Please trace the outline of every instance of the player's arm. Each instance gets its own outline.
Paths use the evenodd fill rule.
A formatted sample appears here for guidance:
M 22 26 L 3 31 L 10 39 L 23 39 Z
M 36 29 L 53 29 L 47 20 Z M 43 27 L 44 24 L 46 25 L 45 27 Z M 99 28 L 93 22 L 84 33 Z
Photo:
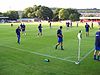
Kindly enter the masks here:
M 57 34 L 58 37 L 63 37 L 63 35 Z

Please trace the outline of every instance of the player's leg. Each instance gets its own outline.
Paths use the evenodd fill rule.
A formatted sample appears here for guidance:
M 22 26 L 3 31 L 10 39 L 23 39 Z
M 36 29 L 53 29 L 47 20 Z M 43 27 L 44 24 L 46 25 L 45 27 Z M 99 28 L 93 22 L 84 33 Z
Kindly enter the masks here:
M 97 60 L 100 61 L 100 52 L 99 50 Z
M 65 50 L 63 48 L 63 38 L 60 39 L 61 50 Z
M 87 36 L 87 31 L 86 33 L 86 38 Z
M 40 32 L 42 37 L 42 30 Z
M 61 44 L 58 42 L 55 47 L 56 50 L 57 48 L 57 47 Z
M 39 33 L 38 31 L 38 35 L 39 37 Z
M 61 42 L 61 50 L 64 50 L 63 46 L 63 42 Z
M 20 43 L 20 35 L 17 35 L 18 41 L 19 45 Z
M 87 37 L 89 33 L 88 32 L 87 30 L 86 32 L 86 37 Z
M 58 42 L 55 47 L 56 50 L 57 48 L 60 44 L 61 40 L 62 39 L 58 37 Z
M 26 35 L 26 31 L 24 27 L 24 35 Z
M 96 56 L 97 54 L 97 50 L 95 50 L 94 53 L 94 60 L 97 60 Z

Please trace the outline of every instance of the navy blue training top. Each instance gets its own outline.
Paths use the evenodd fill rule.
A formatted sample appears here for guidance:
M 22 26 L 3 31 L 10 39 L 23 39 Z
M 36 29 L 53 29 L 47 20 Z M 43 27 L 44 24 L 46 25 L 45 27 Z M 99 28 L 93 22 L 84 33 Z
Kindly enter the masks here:
M 100 31 L 98 31 L 97 33 L 96 31 L 95 40 L 95 45 L 99 47 L 100 47 Z
M 89 30 L 89 26 L 90 27 L 87 23 L 85 26 L 86 30 Z
M 19 35 L 20 35 L 20 31 L 21 31 L 18 27 L 16 30 L 16 34 Z
M 62 36 L 62 32 L 61 29 L 58 29 L 57 31 L 57 35 L 58 35 L 58 34 Z M 59 36 L 58 36 L 60 38 L 63 38 Z

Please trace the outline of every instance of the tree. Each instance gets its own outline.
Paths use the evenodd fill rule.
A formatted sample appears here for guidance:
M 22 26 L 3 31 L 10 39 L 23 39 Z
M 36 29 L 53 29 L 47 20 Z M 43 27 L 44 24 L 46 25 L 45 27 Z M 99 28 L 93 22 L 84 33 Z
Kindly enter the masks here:
M 69 19 L 69 12 L 65 9 L 61 9 L 59 12 L 59 19 L 66 20 L 64 19 Z
M 73 9 L 70 8 L 66 10 L 70 13 L 69 15 L 69 19 L 73 21 L 78 21 L 80 16 L 80 13 L 76 10 L 78 9 Z
M 9 17 L 10 20 L 15 20 L 19 18 L 18 11 L 8 11 L 2 15 L 5 15 L 3 16 Z
M 56 8 L 53 13 L 53 21 L 58 21 L 59 19 L 59 10 L 60 12 L 61 8 Z
M 42 10 L 40 9 L 36 11 L 35 15 L 39 18 L 43 19 L 42 12 Z
M 42 19 L 47 20 L 47 18 L 50 19 L 52 19 L 53 15 L 53 13 L 51 9 L 47 7 L 43 6 L 41 6 L 39 10 L 36 11 L 36 16 Z
M 41 5 L 37 6 L 38 5 L 34 5 L 33 8 L 34 11 L 36 11 L 40 9 Z
M 75 21 L 79 20 L 80 15 L 76 9 L 72 9 L 70 8 L 68 9 L 61 9 L 59 12 L 59 19 L 60 19 L 64 20 L 69 19 L 73 21 Z
M 78 20 L 80 15 L 76 9 L 71 9 L 70 7 L 69 9 L 56 8 L 54 9 L 52 8 L 52 10 L 49 8 L 44 6 L 39 5 L 39 6 L 35 5 L 33 7 L 29 7 L 24 10 L 23 16 L 25 19 L 27 16 L 28 18 L 34 18 L 34 17 L 37 17 L 44 20 L 51 20 L 51 19 L 56 20 L 56 21 L 60 19 L 64 20 L 69 19 L 69 18 L 74 20 L 75 19 L 75 20 Z M 75 15 L 77 15 L 77 19 Z M 54 10 L 52 11 L 52 10 Z M 74 14 L 76 14 L 74 15 Z M 72 15 L 71 15 L 72 14 Z M 74 16 L 73 15 L 74 15 Z M 74 16 L 75 16 L 75 17 Z
M 2 14 L 4 13 L 0 12 L 0 16 L 4 15 Z
M 32 16 L 33 18 L 32 14 L 34 11 L 35 10 L 31 7 L 29 7 L 25 9 L 23 15 L 24 18 L 27 17 L 31 18 Z
M 69 19 L 73 21 L 78 21 L 80 16 L 80 14 L 74 13 L 72 14 L 70 14 Z
M 69 19 L 73 21 L 75 21 L 76 16 L 75 12 L 74 14 L 70 14 Z
M 23 18 L 28 18 L 26 17 L 31 18 L 37 17 L 36 16 L 36 14 L 39 9 L 40 9 L 41 5 L 37 6 L 37 5 L 32 6 L 34 7 L 29 7 L 24 10 L 23 14 Z

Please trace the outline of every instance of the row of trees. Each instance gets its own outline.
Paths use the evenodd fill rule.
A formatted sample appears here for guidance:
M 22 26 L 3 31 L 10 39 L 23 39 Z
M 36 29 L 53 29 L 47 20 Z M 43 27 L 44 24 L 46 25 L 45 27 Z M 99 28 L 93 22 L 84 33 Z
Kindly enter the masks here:
M 43 19 L 43 20 L 52 19 L 53 15 L 53 11 L 49 8 L 44 6 L 38 6 L 34 5 L 33 7 L 29 7 L 24 10 L 23 15 L 24 18 L 28 17 L 29 18 L 34 18 L 35 17 Z
M 61 8 L 54 8 L 56 9 L 48 8 L 49 7 L 38 5 L 40 6 L 34 5 L 33 7 L 29 7 L 24 10 L 23 9 L 22 18 L 36 18 L 36 17 L 41 19 L 44 20 L 56 20 L 54 21 L 63 20 L 68 20 L 66 19 L 70 20 L 69 19 L 73 21 L 75 21 L 79 20 L 80 14 L 81 13 L 77 13 L 79 12 L 75 9 L 70 9 L 72 8 L 67 9 Z M 19 14 L 18 11 L 7 11 L 6 13 L 2 13 L 4 17 L 5 16 L 6 16 L 10 18 L 11 19 L 18 19 L 19 18 Z

